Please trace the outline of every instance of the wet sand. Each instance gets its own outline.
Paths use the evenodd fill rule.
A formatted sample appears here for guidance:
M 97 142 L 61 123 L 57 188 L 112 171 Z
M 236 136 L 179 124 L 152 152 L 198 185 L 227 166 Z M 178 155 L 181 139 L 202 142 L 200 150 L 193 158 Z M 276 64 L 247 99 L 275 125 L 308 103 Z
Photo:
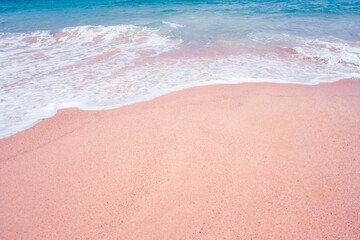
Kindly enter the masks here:
M 345 80 L 338 82 L 312 86 L 262 83 L 197 87 L 169 94 L 150 101 L 106 111 L 82 111 L 75 109 L 60 110 L 55 117 L 44 120 L 32 128 L 0 141 L 0 239 L 360 239 L 360 81 Z

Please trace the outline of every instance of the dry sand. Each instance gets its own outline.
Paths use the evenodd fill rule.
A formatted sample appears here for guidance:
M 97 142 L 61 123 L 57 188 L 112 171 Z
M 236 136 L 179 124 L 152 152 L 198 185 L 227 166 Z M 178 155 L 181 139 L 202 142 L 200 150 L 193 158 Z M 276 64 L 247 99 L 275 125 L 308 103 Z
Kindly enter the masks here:
M 360 81 L 349 81 L 312 86 L 281 84 L 246 84 L 197 87 L 177 92 L 149 101 L 107 111 L 82 111 L 75 109 L 60 110 L 56 116 L 45 120 L 30 129 L 0 141 L 0 239 L 360 239 Z

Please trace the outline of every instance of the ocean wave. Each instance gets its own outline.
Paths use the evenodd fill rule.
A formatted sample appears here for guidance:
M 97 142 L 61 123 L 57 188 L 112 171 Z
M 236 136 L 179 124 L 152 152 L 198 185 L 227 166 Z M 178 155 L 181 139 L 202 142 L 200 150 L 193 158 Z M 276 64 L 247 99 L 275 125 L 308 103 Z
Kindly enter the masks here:
M 360 44 L 356 42 L 348 42 L 337 39 L 314 39 L 283 34 L 255 33 L 244 40 L 234 41 L 197 41 L 185 42 L 181 39 L 163 35 L 159 29 L 129 25 L 102 26 L 86 26 L 65 28 L 55 33 L 47 31 L 38 31 L 30 33 L 0 33 L 0 138 L 8 136 L 32 126 L 40 120 L 54 115 L 58 109 L 76 107 L 87 110 L 109 109 L 153 98 L 169 92 L 193 86 L 221 83 L 262 82 L 287 82 L 307 84 L 334 81 L 343 78 L 360 77 L 359 61 L 360 53 Z
M 162 23 L 168 25 L 173 28 L 182 28 L 187 26 L 179 24 L 166 21 L 162 21 Z
M 291 48 L 295 50 L 297 55 L 304 60 L 309 61 L 320 62 L 325 64 L 334 65 L 342 65 L 351 68 L 352 66 L 356 68 L 360 66 L 360 42 L 358 41 L 347 42 L 343 40 L 339 39 L 333 37 L 328 39 L 307 38 L 305 37 L 293 36 L 286 34 L 269 34 L 261 33 L 259 34 L 253 34 L 252 39 L 256 41 L 268 44 L 285 46 Z
M 160 35 L 157 29 L 153 29 L 131 25 L 118 25 L 114 26 L 91 26 L 69 27 L 54 33 L 47 31 L 38 31 L 31 33 L 0 33 L 0 82 L 1 86 L 0 99 L 0 137 L 4 137 L 29 127 L 40 119 L 51 116 L 63 105 L 70 102 L 79 102 L 85 105 L 89 102 L 98 102 L 100 106 L 106 106 L 109 101 L 119 95 L 126 99 L 127 93 L 132 91 L 130 86 L 126 91 L 124 83 L 129 81 L 124 73 L 127 69 L 131 69 L 144 58 L 153 57 L 177 47 L 181 41 L 173 40 L 168 37 Z

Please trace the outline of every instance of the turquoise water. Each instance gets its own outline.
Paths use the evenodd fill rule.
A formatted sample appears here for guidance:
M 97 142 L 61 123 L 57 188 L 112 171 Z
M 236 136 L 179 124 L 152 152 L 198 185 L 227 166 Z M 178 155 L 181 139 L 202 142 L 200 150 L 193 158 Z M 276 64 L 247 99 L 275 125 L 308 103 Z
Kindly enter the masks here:
M 54 31 L 71 26 L 94 25 L 102 25 L 106 26 L 122 24 L 132 24 L 140 26 L 155 27 L 161 28 L 162 21 L 175 21 L 189 25 L 188 29 L 183 29 L 182 33 L 189 38 L 206 38 L 216 37 L 211 35 L 216 34 L 226 39 L 239 37 L 241 33 L 245 34 L 250 31 L 279 31 L 289 33 L 316 35 L 327 35 L 356 40 L 360 29 L 359 19 L 360 13 L 360 1 L 353 0 L 275 1 L 240 1 L 155 1 L 87 0 L 72 1 L 68 0 L 61 1 L 39 0 L 27 1 L 15 0 L 1 0 L 0 5 L 0 32 L 29 32 L 39 30 L 49 30 Z
M 308 84 L 336 81 L 343 78 L 360 77 L 360 1 L 350 0 L 279 1 L 173 1 L 149 1 L 81 0 L 77 1 L 13 0 L 0 0 L 0 137 L 5 137 L 32 126 L 41 119 L 54 115 L 59 108 L 78 107 L 84 109 L 107 109 L 153 98 L 160 95 L 187 87 L 218 83 L 264 82 L 286 82 Z

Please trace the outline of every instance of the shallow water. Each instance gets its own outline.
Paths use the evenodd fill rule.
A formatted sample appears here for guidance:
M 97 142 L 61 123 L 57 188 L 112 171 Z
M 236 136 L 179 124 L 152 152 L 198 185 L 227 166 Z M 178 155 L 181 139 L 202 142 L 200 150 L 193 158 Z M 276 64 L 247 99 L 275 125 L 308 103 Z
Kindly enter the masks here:
M 27 1 L 2 0 L 0 7 L 0 139 L 32 126 L 41 119 L 54 115 L 59 108 L 78 107 L 82 109 L 109 109 L 144 100 L 187 87 L 218 83 L 262 82 L 285 82 L 309 84 L 336 81 L 343 78 L 360 77 L 360 1 L 334 1 L 326 0 L 304 1 L 167 1 L 119 1 L 109 0 L 51 1 L 47 0 Z

